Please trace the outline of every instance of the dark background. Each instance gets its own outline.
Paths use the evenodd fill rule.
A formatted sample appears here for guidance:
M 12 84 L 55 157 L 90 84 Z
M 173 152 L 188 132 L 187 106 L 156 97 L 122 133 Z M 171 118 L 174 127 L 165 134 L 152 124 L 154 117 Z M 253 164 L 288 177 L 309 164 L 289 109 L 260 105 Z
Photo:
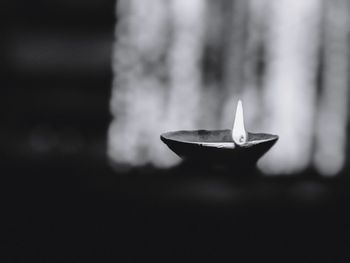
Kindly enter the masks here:
M 110 120 L 109 103 L 112 76 L 111 69 L 111 54 L 116 19 L 114 15 L 115 2 L 111 0 L 67 1 L 32 1 L 6 0 L 1 2 L 0 81 L 0 145 L 2 209 L 2 237 L 6 244 L 3 262 L 102 262 L 107 261 L 134 262 L 155 261 L 168 262 L 207 261 L 211 262 L 274 259 L 280 262 L 313 261 L 344 261 L 349 251 L 349 181 L 346 170 L 335 179 L 323 179 L 312 170 L 291 177 L 263 177 L 256 171 L 239 170 L 237 177 L 213 170 L 202 170 L 184 165 L 168 170 L 157 170 L 151 167 L 119 172 L 112 169 L 106 156 L 106 135 Z

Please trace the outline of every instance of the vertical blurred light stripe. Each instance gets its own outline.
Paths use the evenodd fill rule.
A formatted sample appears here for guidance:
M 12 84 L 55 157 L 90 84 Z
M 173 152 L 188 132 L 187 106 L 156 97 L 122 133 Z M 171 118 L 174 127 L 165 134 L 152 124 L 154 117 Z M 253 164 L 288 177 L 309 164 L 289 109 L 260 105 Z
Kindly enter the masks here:
M 206 4 L 204 16 L 205 16 L 204 33 L 204 48 L 202 60 L 202 85 L 200 105 L 201 105 L 199 112 L 199 122 L 197 128 L 206 129 L 219 129 L 221 124 L 220 118 L 222 109 L 222 98 L 224 95 L 222 91 L 222 76 L 223 52 L 224 24 L 226 23 L 226 19 L 228 11 L 225 5 L 227 1 L 225 0 L 220 0 L 216 1 L 206 0 Z
M 113 66 L 114 76 L 111 106 L 112 114 L 114 118 L 109 129 L 108 153 L 112 160 L 119 164 L 132 165 L 143 165 L 153 161 L 164 152 L 164 157 L 158 162 L 167 161 L 174 161 L 166 150 L 155 149 L 155 145 L 159 144 L 159 134 L 162 129 L 162 121 L 166 118 L 163 114 L 165 106 L 164 99 L 166 90 L 164 81 L 167 77 L 167 73 L 164 58 L 168 48 L 169 15 L 168 0 L 147 0 L 143 1 L 133 0 L 119 0 L 117 7 L 118 23 L 116 31 L 116 42 L 114 47 Z M 156 150 L 160 153 L 155 154 Z
M 165 147 L 159 140 L 160 133 L 170 130 L 195 128 L 198 120 L 199 102 L 201 91 L 201 79 L 200 62 L 202 55 L 204 42 L 202 38 L 204 26 L 203 20 L 205 1 L 199 0 L 188 1 L 184 0 L 169 1 L 165 0 L 119 0 L 117 7 L 118 23 L 116 33 L 116 41 L 114 49 L 113 66 L 114 76 L 111 109 L 114 118 L 109 130 L 108 154 L 115 163 L 134 166 L 150 164 L 160 167 L 169 166 L 178 162 L 178 158 Z
M 244 51 L 243 78 L 244 80 L 242 85 L 243 89 L 242 95 L 240 96 L 243 101 L 244 105 L 248 105 L 244 109 L 246 126 L 252 131 L 262 131 L 262 120 L 264 116 L 263 112 L 261 111 L 262 107 L 262 101 L 261 76 L 263 73 L 262 63 L 264 54 L 263 55 L 265 32 L 267 11 L 268 11 L 269 0 L 250 0 L 248 3 L 248 13 L 246 17 L 247 29 L 246 35 L 247 37 Z
M 264 104 L 266 112 L 266 131 L 279 134 L 280 140 L 267 156 L 260 161 L 259 166 L 264 172 L 273 174 L 282 173 L 286 174 L 300 171 L 308 166 L 311 156 L 313 132 L 313 122 L 316 92 L 316 83 L 317 60 L 319 41 L 319 27 L 321 0 L 298 1 L 294 0 L 272 0 L 267 45 L 267 70 L 265 80 Z
M 326 175 L 333 175 L 339 172 L 343 166 L 345 161 L 346 131 L 347 124 L 348 96 L 347 92 L 348 86 L 348 61 L 349 59 L 348 44 L 349 19 L 348 0 L 334 0 L 332 1 L 325 1 L 325 23 L 324 58 L 323 89 L 321 93 L 316 126 L 316 139 L 314 164 L 320 173 Z
M 223 91 L 224 96 L 222 97 L 223 101 L 221 102 L 222 106 L 221 127 L 230 127 L 233 123 L 235 107 L 238 101 L 238 97 L 241 97 L 243 90 L 244 55 L 246 36 L 245 38 L 246 31 L 247 11 L 247 0 L 234 0 L 231 5 L 232 10 L 227 17 L 227 21 L 224 25 L 224 50 L 225 54 L 224 56 L 223 79 Z
M 179 129 L 194 129 L 197 125 L 201 105 L 199 103 L 201 95 L 201 83 L 202 77 L 200 64 L 203 53 L 204 41 L 204 21 L 205 1 L 201 0 L 177 0 L 171 2 L 171 6 L 173 25 L 173 37 L 169 52 L 169 86 L 167 109 L 167 124 L 166 128 L 174 130 Z

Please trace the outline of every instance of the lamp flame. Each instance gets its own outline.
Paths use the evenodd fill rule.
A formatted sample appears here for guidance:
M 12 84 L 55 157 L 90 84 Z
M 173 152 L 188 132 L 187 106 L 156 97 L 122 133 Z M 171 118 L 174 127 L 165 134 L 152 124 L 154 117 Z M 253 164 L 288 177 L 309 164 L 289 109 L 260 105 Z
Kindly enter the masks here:
M 242 145 L 246 143 L 247 141 L 247 133 L 245 129 L 244 123 L 244 119 L 243 108 L 241 100 L 239 100 L 237 105 L 235 117 L 233 126 L 232 131 L 232 138 L 236 145 Z

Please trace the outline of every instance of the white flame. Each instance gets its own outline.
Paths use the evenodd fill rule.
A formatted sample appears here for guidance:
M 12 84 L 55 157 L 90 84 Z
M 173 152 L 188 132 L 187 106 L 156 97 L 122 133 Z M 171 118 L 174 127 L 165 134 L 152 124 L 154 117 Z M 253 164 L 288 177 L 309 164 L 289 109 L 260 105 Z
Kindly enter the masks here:
M 236 112 L 234 122 L 232 130 L 232 138 L 234 142 L 238 145 L 243 145 L 247 140 L 247 133 L 245 129 L 244 122 L 243 108 L 241 100 L 239 100 L 238 103 L 236 110 Z

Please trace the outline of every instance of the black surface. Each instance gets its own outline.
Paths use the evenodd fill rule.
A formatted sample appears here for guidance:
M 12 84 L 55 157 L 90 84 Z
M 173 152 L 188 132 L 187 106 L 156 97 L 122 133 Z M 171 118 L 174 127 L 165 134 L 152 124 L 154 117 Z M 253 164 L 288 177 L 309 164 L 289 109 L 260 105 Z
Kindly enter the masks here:
M 299 177 L 287 178 L 266 178 L 258 174 L 238 180 L 228 174 L 215 174 L 183 166 L 170 170 L 141 169 L 119 174 L 111 170 L 104 162 L 85 162 L 81 160 L 63 160 L 34 164 L 33 162 L 19 166 L 9 163 L 3 165 L 2 182 L 5 206 L 2 211 L 5 229 L 6 253 L 13 261 L 74 262 L 99 262 L 103 261 L 134 262 L 152 261 L 167 262 L 220 262 L 248 260 L 276 260 L 281 262 L 312 261 L 332 261 L 346 257 L 348 253 L 349 223 L 348 203 L 350 199 L 348 191 L 349 181 L 343 177 L 336 179 L 325 179 L 305 174 Z

